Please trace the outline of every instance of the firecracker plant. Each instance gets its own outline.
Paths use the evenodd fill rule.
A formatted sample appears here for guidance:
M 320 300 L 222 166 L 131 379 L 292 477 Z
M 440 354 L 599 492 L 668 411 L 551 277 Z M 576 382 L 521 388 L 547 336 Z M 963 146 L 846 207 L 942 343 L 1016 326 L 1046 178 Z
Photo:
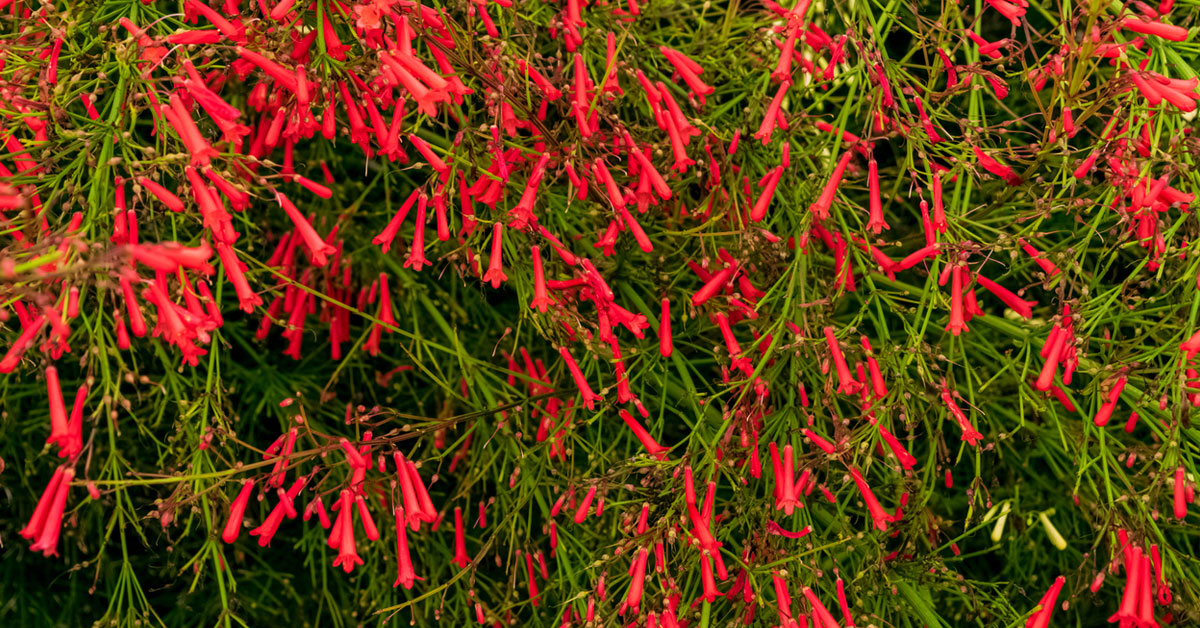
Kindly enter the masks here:
M 336 626 L 915 627 L 1188 626 L 1200 623 L 1199 432 L 1189 414 L 1200 402 L 1200 225 L 1193 213 L 1199 155 L 1200 2 L 797 0 L 607 0 L 0 0 L 0 626 Z

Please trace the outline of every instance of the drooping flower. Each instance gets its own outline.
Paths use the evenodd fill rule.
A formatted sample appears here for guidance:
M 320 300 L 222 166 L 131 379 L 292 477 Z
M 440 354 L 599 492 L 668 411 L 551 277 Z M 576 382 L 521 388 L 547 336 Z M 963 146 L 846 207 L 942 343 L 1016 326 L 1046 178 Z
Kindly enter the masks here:
M 831 326 L 826 326 L 823 331 L 839 381 L 838 392 L 845 394 L 853 394 L 858 390 L 859 386 L 858 382 L 853 378 L 834 333 L 835 329 Z
M 671 330 L 670 307 L 670 303 L 668 298 L 664 297 L 662 300 L 658 332 L 660 344 L 660 353 L 664 358 L 670 357 L 673 352 L 673 343 Z M 1200 332 L 1197 333 L 1198 337 L 1200 337 Z
M 68 445 L 69 433 L 68 418 L 63 399 L 56 367 L 50 366 L 46 368 L 45 373 L 49 404 L 49 411 L 51 426 L 50 434 L 46 442 L 64 447 Z
M 990 173 L 1003 179 L 1008 185 L 1013 186 L 1019 185 L 1023 179 L 1013 170 L 981 150 L 976 146 L 971 146 L 980 165 Z
M 455 553 L 452 562 L 456 564 L 460 569 L 464 569 L 472 562 L 466 552 L 465 535 L 463 523 L 462 510 L 460 507 L 456 507 L 454 512 L 455 522 Z
M 853 480 L 857 486 L 866 504 L 874 525 L 879 531 L 886 531 L 891 517 L 883 508 L 874 495 L 870 487 L 866 482 L 861 473 L 857 468 L 851 467 L 849 471 Z
M 947 387 L 943 386 L 942 391 L 940 396 L 950 412 L 951 415 L 959 425 L 963 432 L 962 439 L 970 445 L 977 446 L 983 435 L 976 430 L 954 399 L 951 392 Z
M 503 271 L 503 261 L 502 257 L 503 253 L 502 243 L 503 233 L 503 224 L 497 221 L 493 226 L 493 235 L 491 245 L 491 252 L 488 269 L 481 279 L 485 283 L 490 283 L 493 289 L 498 289 L 501 283 L 507 281 L 508 277 Z
M 1181 520 L 1187 517 L 1187 508 L 1186 491 L 1187 487 L 1186 476 L 1186 472 L 1184 466 L 1180 466 L 1175 469 L 1174 479 L 1173 502 L 1173 512 L 1176 518 Z
M 425 238 L 428 198 L 422 193 L 418 198 L 418 204 L 414 227 L 414 233 L 409 254 L 404 263 L 404 268 L 411 268 L 415 271 L 420 271 L 424 265 L 428 265 L 429 261 L 425 256 Z
M 594 402 L 602 398 L 593 392 L 577 363 L 566 347 L 563 346 L 559 348 L 560 355 L 566 364 L 573 379 L 586 406 L 589 410 L 594 409 Z
M 891 229 L 883 216 L 877 161 L 872 157 L 868 162 L 869 208 L 869 219 L 865 227 L 878 235 L 881 231 Z
M 276 200 L 287 214 L 295 226 L 297 231 L 306 247 L 310 252 L 314 264 L 319 267 L 324 267 L 327 263 L 327 255 L 333 255 L 337 248 L 327 243 L 320 237 L 307 219 L 303 216 L 292 202 L 281 192 L 276 191 Z
M 62 525 L 65 506 L 71 482 L 75 476 L 75 469 L 58 467 L 27 525 L 21 532 L 21 536 L 34 541 L 30 548 L 33 552 L 40 551 L 47 557 L 58 556 L 57 546 Z
M 819 222 L 829 219 L 829 212 L 842 179 L 850 160 L 853 156 L 853 151 L 848 151 L 842 155 L 830 176 L 821 194 L 809 208 Z
M 353 521 L 354 499 L 353 492 L 348 489 L 342 489 L 335 509 L 340 512 L 331 535 L 331 544 L 333 536 L 337 536 L 337 548 L 339 552 L 333 563 L 333 567 L 342 567 L 346 573 L 350 573 L 356 565 L 364 565 L 363 561 L 357 552 Z
M 236 541 L 240 533 L 248 501 L 251 495 L 254 484 L 253 480 L 245 480 L 237 496 L 231 504 L 229 517 L 223 530 L 222 535 L 222 540 L 228 544 Z
M 649 433 L 630 413 L 621 408 L 619 415 L 629 428 L 633 431 L 635 436 L 650 455 L 662 460 L 666 460 L 666 454 L 670 449 L 659 444 Z

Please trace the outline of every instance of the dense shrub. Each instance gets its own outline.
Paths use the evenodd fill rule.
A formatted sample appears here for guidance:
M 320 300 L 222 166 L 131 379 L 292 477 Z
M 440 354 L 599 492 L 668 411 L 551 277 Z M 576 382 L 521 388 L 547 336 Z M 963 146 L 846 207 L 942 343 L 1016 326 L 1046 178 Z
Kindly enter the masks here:
M 1200 441 L 1188 414 L 1200 401 L 1196 218 L 1197 4 L 969 2 L 706 2 L 222 0 L 0 1 L 0 310 L 2 345 L 0 624 L 8 626 L 530 625 L 681 626 L 1188 626 L 1200 621 L 1200 580 L 1193 500 Z

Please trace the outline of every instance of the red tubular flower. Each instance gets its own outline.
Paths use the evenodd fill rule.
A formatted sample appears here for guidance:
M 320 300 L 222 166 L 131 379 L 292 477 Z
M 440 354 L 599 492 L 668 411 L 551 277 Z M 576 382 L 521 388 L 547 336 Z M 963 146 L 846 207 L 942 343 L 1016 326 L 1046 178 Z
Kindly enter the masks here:
M 547 100 L 552 101 L 558 99 L 562 94 L 545 76 L 522 59 L 516 59 L 515 62 L 518 70 L 533 80 L 535 84 L 543 93 Z
M 976 274 L 974 279 L 995 296 L 1005 303 L 1008 307 L 1021 316 L 1027 319 L 1032 318 L 1032 306 L 1037 304 L 1036 301 L 1028 301 L 1021 298 L 1004 287 L 981 275 Z
M 291 11 L 297 0 L 280 0 L 269 13 L 269 17 L 273 20 L 278 21 L 282 21 Z
M 780 55 L 774 70 L 771 75 L 772 80 L 776 82 L 782 82 L 786 80 L 790 80 L 792 72 L 791 68 L 795 52 L 795 46 L 801 31 L 798 24 L 789 23 L 787 26 L 787 35 L 781 47 Z
M 587 74 L 587 70 L 581 53 L 575 52 L 573 62 L 573 102 L 572 109 L 581 135 L 585 138 L 591 137 L 593 130 L 589 120 L 588 85 L 590 81 Z
M 1054 263 L 1047 259 L 1031 245 L 1023 239 L 1019 239 L 1018 242 L 1025 252 L 1032 257 L 1042 270 L 1049 276 L 1053 276 L 1061 272 Z
M 960 266 L 954 266 L 951 270 L 952 281 L 951 284 L 951 306 L 950 321 L 945 329 L 951 332 L 954 336 L 958 336 L 964 331 L 970 331 L 964 320 L 963 295 L 963 276 L 966 269 Z
M 835 286 L 839 289 L 843 289 L 849 292 L 855 292 L 855 287 L 852 263 L 848 254 L 849 249 L 840 233 L 832 233 L 833 249 L 835 262 L 834 266 Z
M 415 189 L 409 196 L 394 215 L 381 233 L 373 238 L 372 243 L 381 246 L 382 252 L 387 253 L 396 235 L 403 223 L 409 211 L 420 195 L 420 189 Z
M 39 503 L 30 522 L 22 532 L 22 536 L 29 539 L 37 538 L 30 548 L 33 552 L 41 551 L 47 557 L 58 556 L 57 545 L 61 530 L 64 510 L 71 482 L 75 476 L 75 471 L 69 467 L 59 473 L 56 469 L 57 484 L 53 477 L 50 483 L 54 488 L 53 496 L 47 503 L 45 500 L 50 491 L 50 485 Z
M 666 200 L 672 198 L 672 191 L 662 176 L 655 168 L 650 160 L 642 151 L 632 147 L 630 151 L 640 166 L 642 175 L 648 178 L 655 192 L 661 199 Z M 627 141 L 632 145 L 632 141 L 626 132 Z
M 1069 340 L 1066 332 L 1062 330 L 1060 323 L 1052 329 L 1042 350 L 1046 361 L 1034 385 L 1037 390 L 1046 391 L 1050 389 L 1064 350 Z
M 531 553 L 525 552 L 525 558 L 527 578 L 527 583 L 531 604 L 532 606 L 537 607 L 539 604 L 539 592 L 536 583 Z
M 146 324 L 131 281 L 128 277 L 122 277 L 119 282 L 123 297 L 125 301 L 127 311 L 130 321 L 130 329 L 134 336 L 139 337 L 144 337 L 147 332 Z
M 1191 360 L 1200 350 L 1200 331 L 1197 331 L 1179 346 L 1180 351 L 1185 352 L 1185 360 Z
M 868 371 L 871 377 L 873 393 L 877 399 L 881 399 L 887 396 L 888 392 L 879 367 L 877 362 L 873 355 L 872 348 L 867 337 L 865 335 L 861 337 L 861 342 L 866 353 L 866 359 L 868 367 Z
M 502 248 L 503 224 L 497 221 L 493 226 L 493 236 L 491 246 L 491 252 L 488 269 L 481 280 L 485 283 L 490 282 L 493 289 L 497 289 L 503 281 L 507 281 L 508 277 L 503 272 Z
M 354 499 L 352 490 L 342 489 L 336 509 L 339 510 L 339 516 L 331 536 L 338 536 L 337 547 L 339 553 L 333 563 L 333 567 L 342 566 L 346 573 L 350 573 L 356 565 L 364 565 L 363 561 L 357 554 L 352 512 Z
M 603 398 L 593 392 L 578 365 L 565 346 L 559 348 L 560 355 L 566 364 L 586 406 L 590 410 L 594 409 L 594 401 Z
M 225 543 L 230 544 L 237 540 L 240 533 L 248 501 L 252 493 L 254 482 L 251 480 L 245 480 L 237 496 L 232 503 L 230 509 L 230 514 L 222 533 L 222 539 Z
M 213 157 L 219 155 L 218 151 L 211 146 L 200 132 L 193 119 L 190 112 L 184 105 L 182 100 L 177 93 L 172 93 L 169 99 L 169 107 L 163 106 L 161 111 L 175 129 L 190 152 L 190 163 L 194 166 L 207 166 Z
M 692 296 L 691 301 L 694 306 L 699 306 L 717 294 L 717 293 L 725 288 L 733 274 L 735 269 L 731 267 L 729 268 L 724 268 L 716 273 Z
M 874 526 L 879 530 L 886 531 L 888 522 L 891 518 L 875 497 L 872 491 L 860 472 L 854 467 L 850 467 L 849 471 L 862 496 L 870 514 L 873 520 Z
M 66 467 L 60 466 L 55 468 L 50 480 L 44 490 L 27 525 L 19 533 L 20 537 L 31 540 L 40 536 L 45 526 L 49 512 L 57 494 L 58 488 L 63 483 Z
M 621 607 L 620 613 L 624 615 L 627 610 L 631 610 L 635 615 L 638 613 L 643 591 L 648 553 L 645 548 L 640 548 L 636 557 L 631 564 L 630 575 L 631 580 L 630 585 L 625 601 Z
M 592 170 L 596 178 L 604 185 L 606 194 L 615 210 L 625 207 L 625 202 L 624 195 L 617 184 L 601 158 L 597 158 L 593 163 Z
M 840 184 L 845 171 L 853 155 L 853 151 L 848 151 L 842 155 L 819 197 L 809 208 L 814 214 L 817 220 L 821 221 L 828 220 L 829 212 L 835 197 L 837 189 Z
M 943 199 L 943 188 L 940 173 L 935 171 L 933 175 L 931 189 L 932 187 L 933 206 L 932 227 L 939 233 L 946 233 L 948 226 L 945 215 Z
M 619 415 L 626 424 L 633 432 L 636 437 L 650 455 L 662 460 L 666 459 L 669 448 L 659 444 L 648 432 L 630 413 L 621 408 Z
M 943 141 L 926 112 L 921 99 L 918 97 L 914 97 L 914 102 L 919 114 L 922 126 L 923 126 L 931 143 L 937 143 Z
M 899 261 L 892 267 L 891 272 L 898 273 L 907 270 L 924 260 L 931 257 L 935 257 L 939 253 L 940 246 L 935 242 L 915 251 Z
M 970 445 L 977 446 L 979 441 L 983 435 L 977 431 L 955 401 L 949 389 L 944 386 L 941 393 L 941 398 L 953 417 L 960 426 L 963 432 L 962 438 Z
M 783 166 L 777 166 L 766 176 L 765 183 L 762 187 L 762 191 L 756 200 L 749 215 L 751 222 L 759 222 L 764 219 L 767 211 L 783 172 Z
M 752 136 L 756 139 L 760 139 L 764 146 L 768 143 L 778 122 L 780 114 L 779 113 L 783 100 L 791 84 L 790 79 L 782 81 L 774 97 L 768 107 L 759 128 Z
M 846 628 L 854 628 L 855 626 L 847 599 L 845 593 L 843 580 L 839 577 L 836 582 L 836 588 L 839 605 L 846 623 Z
M 870 207 L 869 218 L 865 228 L 873 231 L 877 235 L 883 230 L 888 230 L 890 228 L 884 217 L 881 204 L 880 186 L 877 163 L 875 159 L 871 158 L 868 162 L 868 176 Z
M 696 129 L 687 123 L 670 93 L 659 83 L 659 88 L 663 101 L 668 104 L 667 113 L 662 114 L 671 144 L 674 161 L 674 169 L 678 172 L 685 172 L 688 166 L 697 163 L 688 157 L 685 146 L 688 142 L 688 133 L 699 133 Z
M 7 373 L 16 368 L 25 352 L 34 342 L 34 338 L 46 323 L 46 317 L 38 316 L 25 324 L 16 340 L 9 346 L 8 350 L 0 361 L 0 373 Z
M 296 74 L 275 62 L 256 52 L 237 46 L 235 50 L 244 60 L 260 68 L 282 88 L 294 93 L 298 91 L 298 83 Z
M 793 617 L 791 608 L 792 602 L 788 588 L 787 582 L 776 571 L 772 571 L 772 579 L 777 601 L 777 608 L 780 619 L 780 628 L 798 628 L 799 625 Z
M 167 42 L 174 45 L 208 45 L 220 42 L 223 36 L 219 30 L 189 30 L 174 33 L 166 37 Z M 145 46 L 153 42 L 147 38 L 147 43 L 141 45 Z M 123 22 L 128 20 L 126 18 L 122 18 Z
M 665 46 L 660 46 L 660 50 L 672 65 L 688 86 L 703 101 L 703 97 L 714 92 L 714 88 L 706 84 L 699 78 L 699 74 L 703 73 L 703 68 L 686 56 L 679 52 Z
M 410 133 L 408 137 L 420 153 L 434 170 L 440 174 L 445 174 L 449 172 L 449 168 L 445 162 L 435 153 L 426 141 L 414 134 Z
M 717 313 L 713 317 L 720 330 L 731 360 L 734 367 L 744 371 L 748 376 L 752 370 L 747 359 L 743 354 L 739 344 L 736 339 L 732 331 L 729 319 L 725 314 Z
M 812 443 L 827 454 L 834 454 L 836 451 L 836 447 L 826 439 L 817 434 L 812 429 L 805 428 L 802 432 Z
M 189 95 L 211 116 L 215 119 L 235 120 L 241 116 L 241 111 L 230 105 L 215 92 L 209 89 L 202 81 L 190 79 L 184 79 L 183 84 Z
M 471 562 L 466 550 L 464 529 L 462 511 L 461 507 L 456 507 L 454 515 L 455 517 L 455 554 L 452 560 L 460 569 L 466 568 Z
M 770 443 L 769 447 L 775 479 L 774 493 L 776 510 L 784 510 L 785 514 L 790 516 L 796 508 L 804 507 L 799 497 L 802 493 L 805 476 L 801 478 L 800 486 L 796 483 L 794 473 L 794 459 L 793 450 L 790 444 L 785 445 L 782 463 L 776 443 Z
M 648 237 L 640 225 L 629 212 L 625 206 L 618 210 L 618 213 L 625 225 L 633 235 L 640 249 L 644 252 L 649 253 L 653 251 L 653 246 Z
M 259 547 L 268 547 L 285 516 L 290 519 L 297 515 L 294 505 L 295 497 L 303 487 L 307 478 L 301 477 L 286 491 L 280 488 L 276 490 L 279 501 L 261 525 L 250 531 L 251 536 L 257 536 Z
M 244 275 L 244 267 L 230 246 L 223 242 L 216 242 L 215 247 L 224 267 L 226 275 L 230 280 L 238 297 L 241 309 L 249 314 L 255 307 L 262 304 L 262 300 L 250 287 Z M 137 328 L 134 324 L 134 312 L 137 303 L 127 296 L 126 301 L 129 308 L 134 335 L 138 337 Z M 138 316 L 140 320 L 140 311 Z
M 880 425 L 873 418 L 869 421 L 879 429 L 880 434 L 904 469 L 911 469 L 916 465 L 917 461 L 890 431 Z
M 1151 581 L 1152 562 L 1150 556 L 1143 556 L 1141 572 L 1141 581 L 1139 585 L 1139 597 L 1138 626 L 1149 627 L 1157 626 L 1158 624 L 1154 618 L 1153 603 L 1153 585 Z
M 578 524 L 583 523 L 586 519 L 591 507 L 593 501 L 597 492 L 597 487 L 593 484 L 578 505 L 573 521 Z
M 226 212 L 216 193 L 205 182 L 196 168 L 188 167 L 185 171 L 192 189 L 193 196 L 200 210 L 204 226 L 210 229 L 217 241 L 229 243 L 235 242 L 239 235 L 233 228 L 230 215 Z
M 1178 466 L 1175 472 L 1174 480 L 1173 503 L 1173 509 L 1175 517 L 1181 520 L 1185 518 L 1187 514 L 1186 487 L 1186 474 L 1184 466 Z
M 431 502 L 426 486 L 421 478 L 414 462 L 410 459 L 403 459 L 402 464 L 398 464 L 399 470 L 406 473 L 411 483 L 416 501 L 416 505 L 413 512 L 409 513 L 410 523 L 414 521 L 421 521 L 432 524 L 438 522 L 438 514 Z M 414 530 L 419 529 L 414 526 Z
M 1148 21 L 1130 17 L 1122 20 L 1120 24 L 1122 28 L 1141 34 L 1157 36 L 1170 41 L 1183 42 L 1187 40 L 1188 30 L 1182 27 L 1166 24 L 1156 21 Z
M 814 618 L 814 624 L 823 628 L 833 628 L 839 625 L 829 611 L 809 587 L 803 587 L 802 592 L 810 604 Z
M 942 61 L 945 70 L 947 74 L 947 79 L 946 90 L 950 90 L 957 86 L 958 80 L 956 68 L 949 56 L 940 46 L 937 51 Z
M 1024 0 L 1020 0 L 1015 4 L 1006 0 L 986 0 L 986 2 L 1000 13 L 1011 21 L 1013 25 L 1019 25 L 1021 17 L 1025 16 L 1027 3 L 1021 4 Z
M 184 208 L 183 202 L 174 194 L 162 186 L 146 177 L 139 177 L 138 183 L 147 189 L 161 202 L 170 210 L 176 212 L 182 212 Z
M 838 392 L 846 394 L 852 394 L 858 390 L 859 384 L 851 375 L 849 369 L 837 340 L 834 334 L 835 329 L 831 326 L 827 326 L 823 330 L 839 380 Z
M 1100 151 L 1092 151 L 1092 154 L 1087 156 L 1087 159 L 1081 162 L 1078 168 L 1075 168 L 1074 174 L 1076 179 L 1080 179 L 1087 177 L 1087 173 L 1091 172 L 1092 166 L 1096 165 L 1096 161 L 1100 155 Z
M 711 603 L 722 595 L 716 586 L 713 570 L 713 560 L 708 552 L 701 553 L 701 570 L 702 588 L 703 592 L 700 597 L 706 602 Z
M 1039 602 L 1037 611 L 1026 620 L 1026 628 L 1047 628 L 1051 617 L 1055 608 L 1058 596 L 1065 583 L 1065 577 L 1059 576 L 1055 580 L 1051 587 L 1043 596 Z
M 535 203 L 538 189 L 545 172 L 550 157 L 549 153 L 542 153 L 535 165 L 520 199 L 516 206 L 509 212 L 514 216 L 507 226 L 514 229 L 523 230 L 531 223 L 536 223 L 537 219 L 532 210 Z
M 1101 427 L 1107 425 L 1121 393 L 1126 384 L 1127 378 L 1123 375 L 1118 377 L 1107 395 L 1107 400 L 1101 404 L 1094 419 L 1094 424 Z
M 51 432 L 46 442 L 66 447 L 69 439 L 69 426 L 56 367 L 51 366 L 46 368 L 45 373 L 48 392 L 50 422 L 51 420 Z
M 407 515 L 406 524 L 414 531 L 418 531 L 423 517 L 419 498 L 413 480 L 413 476 L 409 473 L 405 457 L 399 452 L 394 452 L 393 456 L 400 485 L 402 501 Z
M 74 459 L 82 450 L 83 445 L 82 436 L 82 426 L 83 410 L 87 394 L 87 384 L 79 386 L 74 399 L 73 406 L 68 422 L 68 431 L 67 444 L 62 447 L 58 455 L 65 458 Z
M 409 254 L 404 263 L 404 268 L 411 268 L 416 271 L 420 271 L 423 266 L 430 264 L 425 255 L 425 238 L 427 211 L 427 197 L 422 193 L 418 198 L 418 204 L 414 227 L 414 234 Z
M 367 506 L 365 498 L 361 495 L 355 495 L 355 505 L 363 524 L 364 530 L 368 539 L 373 541 L 379 539 L 380 535 Z
M 1126 584 L 1121 603 L 1117 612 L 1110 616 L 1108 622 L 1120 622 L 1122 626 L 1127 625 L 1140 625 L 1140 618 L 1137 611 L 1139 587 L 1142 579 L 1141 571 L 1143 567 L 1142 552 L 1140 548 L 1135 547 L 1125 555 Z
M 532 245 L 531 250 L 533 260 L 534 280 L 534 298 L 530 305 L 531 308 L 536 309 L 541 313 L 545 313 L 548 307 L 555 302 L 548 296 L 546 281 L 544 275 L 543 261 L 541 256 L 540 249 L 537 245 Z
M 671 328 L 670 309 L 670 304 L 669 299 L 664 297 L 662 300 L 661 313 L 658 330 L 660 349 L 660 353 L 664 358 L 669 357 L 673 352 L 673 344 Z M 1200 332 L 1197 333 L 1198 337 L 1200 337 Z
M 398 563 L 398 576 L 392 587 L 402 586 L 407 590 L 411 589 L 415 581 L 424 579 L 416 576 L 411 557 L 404 523 L 405 513 L 402 507 L 396 506 L 394 510 L 397 545 Z
M 972 149 L 980 165 L 987 171 L 995 176 L 1001 177 L 1008 185 L 1013 186 L 1019 185 L 1022 181 L 1021 177 L 1013 170 L 982 151 L 977 147 L 972 145 Z
M 336 247 L 326 243 L 317 233 L 309 222 L 283 193 L 276 191 L 276 200 L 288 215 L 294 224 L 306 247 L 312 256 L 313 262 L 317 267 L 324 267 L 328 261 L 326 256 L 336 253 Z

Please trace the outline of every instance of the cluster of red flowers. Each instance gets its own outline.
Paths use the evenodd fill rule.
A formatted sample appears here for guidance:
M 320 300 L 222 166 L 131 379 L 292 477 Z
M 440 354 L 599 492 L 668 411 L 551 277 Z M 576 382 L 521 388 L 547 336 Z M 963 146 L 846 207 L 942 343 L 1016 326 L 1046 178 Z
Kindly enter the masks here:
M 769 535 L 798 540 L 815 531 L 810 523 L 793 532 L 771 517 L 779 510 L 793 522 L 815 489 L 839 511 L 847 500 L 881 536 L 884 564 L 912 556 L 899 527 L 923 527 L 927 505 L 906 519 L 912 488 L 940 453 L 913 455 L 918 426 L 893 413 L 895 397 L 910 394 L 908 360 L 881 362 L 880 352 L 894 350 L 886 332 L 870 338 L 851 325 L 802 314 L 792 306 L 797 270 L 780 273 L 776 259 L 831 260 L 823 286 L 830 299 L 929 278 L 925 299 L 944 311 L 949 343 L 978 333 L 975 319 L 1004 313 L 1034 326 L 1035 309 L 1052 320 L 1036 378 L 1018 384 L 1076 413 L 1072 384 L 1093 329 L 1062 286 L 1088 269 L 1058 267 L 1051 240 L 1003 235 L 1006 249 L 1040 271 L 1031 287 L 1000 280 L 995 247 L 971 242 L 963 184 L 996 178 L 1009 189 L 1041 184 L 1032 155 L 1044 147 L 1000 147 L 982 126 L 950 123 L 946 103 L 987 90 L 1001 102 L 1060 83 L 1079 87 L 1083 63 L 1112 65 L 1104 84 L 1120 105 L 1107 113 L 1056 100 L 1061 115 L 1048 127 L 1044 145 L 1069 144 L 1090 122 L 1103 128 L 1064 186 L 1102 180 L 1111 210 L 1145 256 L 1138 267 L 1161 272 L 1170 252 L 1186 245 L 1177 223 L 1194 200 L 1177 165 L 1163 164 L 1156 120 L 1196 111 L 1199 79 L 1171 78 L 1158 43 L 1187 41 L 1188 30 L 1171 22 L 1172 0 L 1078 25 L 1018 89 L 998 66 L 1022 44 L 963 28 L 956 49 L 937 47 L 927 87 L 897 86 L 881 50 L 849 29 L 839 32 L 805 0 L 789 8 L 767 0 L 758 15 L 769 52 L 754 70 L 768 89 L 747 128 L 761 145 L 739 149 L 742 128 L 712 128 L 703 118 L 715 107 L 733 107 L 720 70 L 668 44 L 628 53 L 626 37 L 645 7 L 565 0 L 545 28 L 547 51 L 528 56 L 510 49 L 492 14 L 513 12 L 509 1 L 469 2 L 463 14 L 410 0 L 250 3 L 184 0 L 181 29 L 123 16 L 108 35 L 133 47 L 135 75 L 114 99 L 81 93 L 75 123 L 94 123 L 99 144 L 149 143 L 182 151 L 162 159 L 114 160 L 99 169 L 87 207 L 113 210 L 62 217 L 42 178 L 55 172 L 35 154 L 59 132 L 51 112 L 26 97 L 36 83 L 62 84 L 64 38 L 41 28 L 8 39 L 0 100 L 9 124 L 0 168 L 0 209 L 11 245 L 0 269 L 7 281 L 3 317 L 16 314 L 0 372 L 62 359 L 83 336 L 71 327 L 88 315 L 111 316 L 115 349 L 135 353 L 157 338 L 185 367 L 197 367 L 223 329 L 245 322 L 222 297 L 226 279 L 241 312 L 254 316 L 261 343 L 280 327 L 286 356 L 299 363 L 319 327 L 333 361 L 388 354 L 387 335 L 403 330 L 396 276 L 376 263 L 401 250 L 398 272 L 434 274 L 450 267 L 477 289 L 512 289 L 548 344 L 546 365 L 533 345 L 505 354 L 508 387 L 523 392 L 527 407 L 494 411 L 505 421 L 527 412 L 548 460 L 569 463 L 573 430 L 611 408 L 647 457 L 684 486 L 673 516 L 645 502 L 621 524 L 630 583 L 616 612 L 645 626 L 688 626 L 687 605 L 741 600 L 746 625 L 756 613 L 755 567 L 771 574 L 780 626 L 855 626 L 842 577 L 835 582 L 840 622 L 823 602 L 814 578 L 793 605 L 790 575 L 756 544 Z M 267 548 L 288 520 L 317 518 L 346 573 L 363 564 L 358 529 L 370 543 L 382 539 L 376 516 L 395 519 L 397 585 L 410 590 L 418 580 L 408 537 L 454 513 L 454 566 L 470 569 L 463 512 L 452 491 L 436 505 L 421 474 L 420 450 L 397 451 L 398 437 L 348 439 L 315 431 L 301 415 L 262 455 L 270 473 L 240 481 L 219 535 L 227 545 L 238 541 L 255 490 L 278 501 L 249 534 Z M 704 468 L 690 439 L 664 427 L 646 380 L 634 376 L 656 335 L 659 356 L 689 378 L 684 353 L 720 365 L 723 422 Z M 67 500 L 82 455 L 88 386 L 80 386 L 67 415 L 56 366 L 46 366 L 50 436 L 62 459 L 21 535 L 48 556 L 56 555 Z M 367 165 L 402 166 L 415 185 L 380 230 L 362 220 L 360 201 L 339 214 L 315 210 L 348 185 L 325 160 L 303 161 L 316 145 L 347 153 L 347 142 Z M 1114 621 L 1123 626 L 1156 626 L 1151 591 L 1172 604 L 1156 544 L 1146 554 L 1123 534 L 1116 552 L 1128 578 Z M 774 477 L 758 541 L 735 545 L 723 531 L 717 486 L 723 474 L 749 487 L 762 477 L 763 440 Z M 684 250 L 686 269 L 651 297 L 618 280 L 623 257 L 675 254 L 676 237 L 715 224 L 737 235 Z M 997 443 L 962 390 L 973 381 L 922 372 L 930 400 L 956 428 L 948 432 L 977 453 Z M 813 92 L 835 93 L 850 76 L 875 92 L 860 135 L 795 105 Z M 551 560 L 560 551 L 556 518 L 565 507 L 577 525 L 604 514 L 606 482 L 562 485 L 544 526 Z M 1084 369 L 1098 398 L 1092 425 L 1107 426 L 1139 364 Z M 816 422 L 806 383 L 861 420 L 862 433 Z M 667 539 L 685 538 L 687 559 L 700 566 L 694 603 L 670 570 Z M 789 348 L 819 363 L 820 382 L 768 377 Z M 538 581 L 552 578 L 544 552 L 527 548 L 515 554 L 525 569 L 528 603 L 539 606 Z M 1173 515 L 1184 520 L 1195 488 L 1182 462 L 1173 462 Z M 1200 375 L 1187 364 L 1200 350 L 1200 331 L 1180 345 L 1190 406 L 1200 406 Z M 1067 580 L 1059 576 L 1027 619 L 1026 628 L 1046 628 Z M 914 215 L 885 215 L 906 175 L 920 196 Z M 988 0 L 985 14 L 1024 24 L 1029 2 Z M 794 156 L 793 137 L 804 132 L 833 143 L 826 156 Z M 921 144 L 892 181 L 879 174 L 906 137 Z M 582 615 L 567 605 L 562 625 L 595 621 L 595 600 L 606 601 L 603 574 Z M 676 338 L 690 318 L 707 323 L 712 352 Z M 584 229 L 558 217 L 562 197 L 591 206 Z M 473 599 L 477 620 L 498 625 L 514 611 Z M 484 29 L 483 54 L 465 44 L 460 17 Z M 650 604 L 645 588 L 652 550 L 664 595 Z M 792 186 L 825 157 L 812 194 L 799 198 Z M 31 24 L 50 15 L 14 0 L 9 11 Z M 456 443 L 449 474 L 469 455 L 473 432 Z M 781 431 L 773 418 L 792 410 L 805 419 Z M 297 462 L 315 452 L 340 459 L 306 467 Z M 434 449 L 447 451 L 446 427 L 434 431 Z M 910 231 L 915 237 L 889 244 L 880 234 Z M 603 38 L 603 68 L 586 44 Z M 460 378 L 462 400 L 473 398 L 466 373 Z M 977 286 L 998 301 L 991 314 Z M 876 489 L 903 485 L 894 500 Z M 862 185 L 863 208 L 847 190 Z

